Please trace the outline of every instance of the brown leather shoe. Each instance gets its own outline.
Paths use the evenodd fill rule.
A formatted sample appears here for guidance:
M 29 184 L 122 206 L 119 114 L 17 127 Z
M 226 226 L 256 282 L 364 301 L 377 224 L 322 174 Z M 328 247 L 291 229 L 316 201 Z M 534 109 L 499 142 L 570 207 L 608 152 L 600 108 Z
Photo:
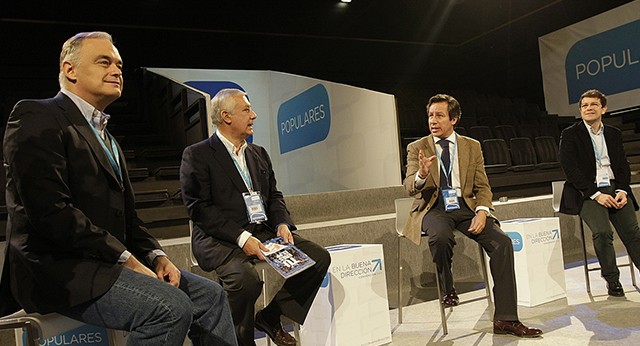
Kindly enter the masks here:
M 528 338 L 539 337 L 543 332 L 539 329 L 533 328 L 529 328 L 525 326 L 519 321 L 508 321 L 494 320 L 494 334 L 509 334 L 514 335 L 519 337 Z
M 459 304 L 459 298 L 454 288 L 452 291 L 444 295 L 442 299 L 442 304 L 446 307 L 451 307 L 458 306 Z
M 283 330 L 282 326 L 278 321 L 277 325 L 270 325 L 262 315 L 262 310 L 256 314 L 255 319 L 255 325 L 256 329 L 266 333 L 271 340 L 278 346 L 296 346 L 297 342 L 295 338 L 290 335 L 290 334 Z

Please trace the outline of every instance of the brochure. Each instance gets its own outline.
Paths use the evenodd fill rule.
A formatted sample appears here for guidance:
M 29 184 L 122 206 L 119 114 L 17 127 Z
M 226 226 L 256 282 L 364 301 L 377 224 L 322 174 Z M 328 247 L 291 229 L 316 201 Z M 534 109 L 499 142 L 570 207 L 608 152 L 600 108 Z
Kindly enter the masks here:
M 314 265 L 315 261 L 292 244 L 285 244 L 282 237 L 276 237 L 264 243 L 268 250 L 267 252 L 263 251 L 265 259 L 273 268 L 285 278 L 291 277 Z

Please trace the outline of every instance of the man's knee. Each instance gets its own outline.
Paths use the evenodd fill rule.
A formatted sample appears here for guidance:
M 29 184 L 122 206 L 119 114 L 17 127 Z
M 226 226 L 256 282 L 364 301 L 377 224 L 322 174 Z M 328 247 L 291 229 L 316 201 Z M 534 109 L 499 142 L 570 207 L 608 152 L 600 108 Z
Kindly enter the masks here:
M 220 301 L 226 300 L 227 298 L 225 291 L 221 285 L 215 282 L 208 280 L 203 280 L 202 284 L 203 288 L 206 293 L 204 296 L 208 299 L 210 303 L 218 305 Z
M 331 261 L 331 257 L 329 253 L 326 249 L 322 248 L 319 249 L 321 249 L 318 253 L 317 258 L 313 260 L 315 260 L 319 270 L 319 272 L 326 273 L 330 265 Z
M 263 286 L 263 282 L 258 275 L 254 268 L 249 268 L 243 272 L 228 278 L 223 278 L 224 289 L 227 291 L 230 296 L 236 296 L 243 297 L 240 299 L 247 299 L 248 302 L 253 302 L 260 296 Z
M 188 330 L 193 318 L 193 308 L 192 303 L 187 294 L 178 289 L 174 289 L 167 293 L 167 291 L 163 291 L 163 294 L 158 301 L 154 309 L 151 319 L 155 320 L 154 324 L 157 324 L 173 326 L 178 329 Z
M 505 251 L 513 252 L 513 240 L 506 233 L 502 232 L 498 232 L 497 241 L 499 245 L 499 247 L 505 249 Z
M 610 226 L 609 224 L 597 225 L 599 224 L 591 223 L 591 226 L 588 225 L 590 230 L 591 230 L 593 240 L 603 239 L 608 240 L 613 240 L 613 230 Z
M 447 236 L 446 234 L 441 234 L 433 235 L 429 236 L 428 241 L 430 248 L 442 249 L 446 249 L 451 248 L 455 245 L 455 239 L 452 232 L 451 231 L 451 236 Z

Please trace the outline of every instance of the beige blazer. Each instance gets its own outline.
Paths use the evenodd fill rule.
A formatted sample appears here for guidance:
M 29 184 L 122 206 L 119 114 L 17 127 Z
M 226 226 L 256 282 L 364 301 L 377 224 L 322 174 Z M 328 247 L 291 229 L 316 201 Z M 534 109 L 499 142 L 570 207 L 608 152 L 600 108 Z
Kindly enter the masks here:
M 402 233 L 410 240 L 416 244 L 420 244 L 422 222 L 423 218 L 436 202 L 438 197 L 440 176 L 439 161 L 435 160 L 431 167 L 424 186 L 419 189 L 415 189 L 415 176 L 418 170 L 418 154 L 421 149 L 427 158 L 436 154 L 434 137 L 430 135 L 409 144 L 407 148 L 407 165 L 406 176 L 403 183 L 408 193 L 415 198 L 406 224 Z M 484 167 L 484 161 L 480 143 L 472 138 L 456 134 L 458 163 L 463 200 L 473 211 L 478 206 L 484 206 L 492 210 L 492 193 Z

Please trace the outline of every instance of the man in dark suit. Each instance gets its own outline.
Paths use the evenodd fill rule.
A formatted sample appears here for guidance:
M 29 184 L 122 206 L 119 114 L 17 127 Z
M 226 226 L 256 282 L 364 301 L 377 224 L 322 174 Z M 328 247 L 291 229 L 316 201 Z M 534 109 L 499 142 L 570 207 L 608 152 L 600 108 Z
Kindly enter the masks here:
M 635 266 L 640 268 L 640 231 L 635 212 L 639 208 L 630 186 L 630 167 L 624 151 L 621 130 L 602 123 L 602 118 L 607 110 L 607 100 L 604 94 L 597 90 L 590 90 L 581 95 L 579 106 L 582 120 L 562 131 L 559 151 L 561 164 L 566 176 L 560 207 L 560 212 L 574 215 L 579 214 L 591 230 L 595 251 L 601 266 L 601 275 L 606 280 L 609 295 L 619 297 L 624 295 L 624 290 L 619 280 L 619 272 L 616 262 L 616 256 L 613 244 L 613 233 L 610 222 L 613 224 Z
M 303 323 L 330 263 L 330 256 L 325 249 L 291 232 L 296 229 L 288 211 L 282 193 L 276 188 L 276 181 L 269 156 L 264 148 L 246 141 L 253 133 L 253 123 L 257 116 L 253 110 L 246 94 L 238 89 L 222 89 L 212 100 L 212 120 L 218 130 L 211 137 L 184 150 L 180 175 L 182 195 L 194 225 L 192 239 L 194 254 L 203 270 L 215 270 L 221 279 L 230 301 L 236 332 L 240 345 L 255 345 L 253 339 L 254 321 L 256 328 L 267 333 L 277 345 L 296 345 L 296 340 L 282 329 L 280 318 L 284 315 L 299 323 Z M 268 305 L 254 317 L 254 305 L 261 292 L 262 283 L 254 267 L 255 259 L 265 260 L 261 250 L 266 250 L 263 242 L 279 235 L 286 242 L 294 244 L 317 262 L 314 266 L 286 280 L 282 288 Z
M 485 171 L 480 143 L 473 139 L 455 133 L 454 128 L 461 116 L 461 109 L 457 100 L 449 95 L 439 94 L 431 98 L 427 106 L 429 127 L 431 134 L 409 144 L 407 148 L 407 167 L 404 185 L 409 194 L 415 198 L 404 233 L 407 238 L 419 245 L 422 233 L 429 237 L 429 247 L 444 289 L 443 305 L 454 306 L 460 303 L 453 284 L 451 267 L 455 242 L 453 231 L 457 229 L 466 236 L 480 243 L 490 258 L 490 268 L 494 281 L 495 312 L 493 329 L 495 334 L 510 334 L 522 337 L 536 337 L 542 334 L 541 330 L 524 326 L 519 320 L 517 310 L 517 298 L 512 241 L 499 227 L 497 220 L 491 215 L 492 205 L 492 194 Z
M 4 157 L 7 174 L 7 250 L 2 274 L 0 307 L 3 315 L 22 308 L 29 312 L 49 313 L 56 312 L 87 323 L 114 329 L 131 331 L 128 343 L 138 345 L 183 345 L 187 333 L 195 345 L 236 345 L 229 306 L 221 286 L 209 280 L 178 269 L 167 257 L 156 240 L 145 229 L 134 208 L 134 197 L 121 149 L 105 128 L 108 117 L 103 111 L 106 107 L 121 96 L 123 83 L 121 58 L 109 34 L 102 32 L 78 33 L 65 42 L 61 51 L 59 79 L 62 91 L 54 98 L 42 100 L 23 100 L 16 105 L 8 121 L 4 142 Z

